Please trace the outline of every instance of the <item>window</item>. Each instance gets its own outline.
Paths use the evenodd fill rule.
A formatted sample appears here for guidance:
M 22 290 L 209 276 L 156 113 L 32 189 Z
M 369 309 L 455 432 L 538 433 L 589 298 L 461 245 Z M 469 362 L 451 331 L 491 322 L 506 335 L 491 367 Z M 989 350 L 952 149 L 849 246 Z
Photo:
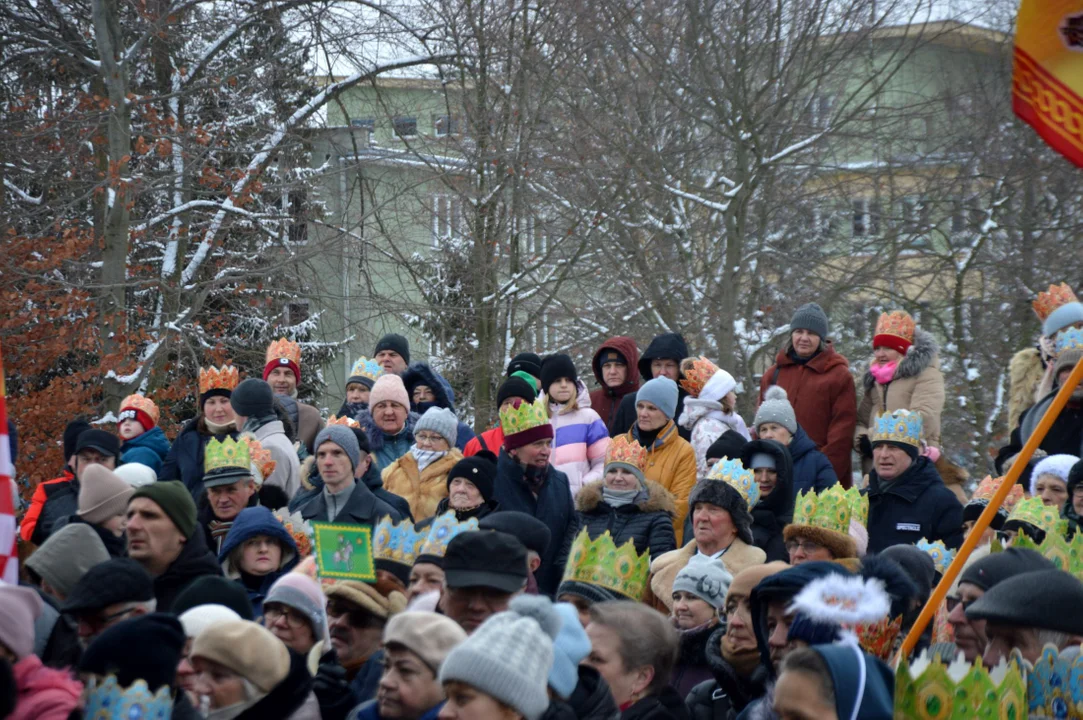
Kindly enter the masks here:
M 375 120 L 372 118 L 350 118 L 350 126 L 354 128 L 362 128 L 367 129 L 371 134 L 375 129 Z
M 952 198 L 951 229 L 952 234 L 956 234 L 965 232 L 966 228 L 965 212 L 963 200 L 958 197 Z
M 830 122 L 835 102 L 834 97 L 828 94 L 821 94 L 812 96 L 805 108 L 805 124 L 811 127 L 818 128 L 824 128 L 828 126 Z
M 293 243 L 304 243 L 307 239 L 306 195 L 304 190 L 295 190 L 282 193 L 282 210 L 285 217 L 283 221 L 283 240 Z
M 440 248 L 447 242 L 462 236 L 463 221 L 462 214 L 462 202 L 457 196 L 440 194 L 433 196 L 432 215 L 432 243 L 434 248 Z
M 459 120 L 455 116 L 446 115 L 436 115 L 433 120 L 434 134 L 437 137 L 443 137 L 459 135 Z
M 302 300 L 288 303 L 285 308 L 284 316 L 285 324 L 289 326 L 295 326 L 300 324 L 309 319 L 310 315 L 309 305 L 308 301 Z
M 851 202 L 852 208 L 851 237 L 879 237 L 881 214 L 879 203 L 874 200 L 862 199 L 856 199 Z
M 397 116 L 393 118 L 393 130 L 396 137 L 403 138 L 417 137 L 417 118 L 414 116 Z

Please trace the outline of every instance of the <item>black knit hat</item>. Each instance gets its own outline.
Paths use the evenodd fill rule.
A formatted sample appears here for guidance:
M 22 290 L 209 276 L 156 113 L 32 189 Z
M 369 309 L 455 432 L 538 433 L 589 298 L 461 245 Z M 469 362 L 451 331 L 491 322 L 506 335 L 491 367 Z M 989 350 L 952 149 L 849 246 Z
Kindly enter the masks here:
M 989 589 L 965 611 L 968 619 L 982 619 L 1001 624 L 1061 632 L 1071 635 L 1083 635 L 1083 615 L 1077 611 L 1083 604 L 1083 584 L 1069 573 L 1056 569 L 1046 569 L 1021 574 L 1005 579 Z
M 546 357 L 541 364 L 541 390 L 548 394 L 550 386 L 560 378 L 568 378 L 575 384 L 578 380 L 578 375 L 573 360 L 567 354 L 554 354 Z
M 598 603 L 616 600 L 632 600 L 630 598 L 604 587 L 580 581 L 566 580 L 559 584 L 555 597 L 559 598 L 563 595 L 574 595 L 585 599 L 592 603 Z
M 451 482 L 456 478 L 461 477 L 469 481 L 476 486 L 484 501 L 488 502 L 492 499 L 497 471 L 496 465 L 487 459 L 472 455 L 457 462 L 448 473 L 446 480 L 446 486 L 450 489 Z
M 176 597 L 170 610 L 174 614 L 179 616 L 191 608 L 206 604 L 215 604 L 224 606 L 234 610 L 243 620 L 254 620 L 253 608 L 242 583 L 219 576 L 204 575 L 194 580 Z
M 79 434 L 74 450 L 75 455 L 86 448 L 98 451 L 103 455 L 119 458 L 120 452 L 119 441 L 115 435 L 99 429 L 88 429 Z
M 375 347 L 373 352 L 373 356 L 384 350 L 389 350 L 399 354 L 407 365 L 410 363 L 410 356 L 409 341 L 403 336 L 398 334 L 390 333 L 380 338 Z
M 990 554 L 976 561 L 964 570 L 959 579 L 959 583 L 970 583 L 985 591 L 1009 578 L 1029 572 L 1052 569 L 1056 569 L 1055 564 L 1036 551 L 1030 549 L 1010 547 L 1001 552 Z
M 237 414 L 246 417 L 262 417 L 270 415 L 275 412 L 274 404 L 275 400 L 273 391 L 267 382 L 258 378 L 248 378 L 237 385 L 230 397 L 231 406 Z
M 537 394 L 534 388 L 527 382 L 520 377 L 510 377 L 501 384 L 498 390 L 497 397 L 497 406 L 503 405 L 504 401 L 510 398 L 519 398 L 531 404 L 536 400 Z
M 358 442 L 359 448 L 362 452 L 369 453 L 371 452 L 369 440 L 365 431 L 360 428 L 350 427 L 350 429 L 354 434 Z
M 90 425 L 86 420 L 78 419 L 68 423 L 63 434 L 63 444 L 64 458 L 65 462 L 75 453 L 75 449 L 79 436 L 85 431 L 91 429 Z
M 715 505 L 729 512 L 740 538 L 749 545 L 753 544 L 753 537 L 751 531 L 753 520 L 745 500 L 737 490 L 724 481 L 703 479 L 698 481 L 690 493 L 688 503 L 690 517 L 697 503 L 706 503 Z
M 530 551 L 534 551 L 539 555 L 545 555 L 550 543 L 552 534 L 548 526 L 537 518 L 524 512 L 514 511 L 499 511 L 479 519 L 479 529 L 486 530 L 494 530 L 506 533 L 515 537 Z
M 91 610 L 97 610 L 117 603 L 144 602 L 154 599 L 153 580 L 144 568 L 136 561 L 130 558 L 118 557 L 103 562 L 90 568 L 74 586 L 61 607 L 64 613 L 75 613 Z
M 1070 500 L 1075 488 L 1083 481 L 1083 460 L 1080 460 L 1073 465 L 1069 471 L 1067 488 Z
M 164 613 L 154 613 L 120 622 L 108 628 L 92 641 L 80 659 L 79 666 L 80 671 L 103 675 L 115 674 L 119 685 L 126 688 L 137 680 L 144 680 L 152 693 L 163 686 L 174 687 L 177 669 L 186 640 L 184 628 L 175 616 Z
M 741 457 L 743 448 L 748 442 L 742 434 L 730 429 L 724 432 L 715 442 L 710 445 L 705 454 L 705 460 L 726 458 L 735 459 Z
M 536 378 L 540 379 L 542 360 L 538 354 L 530 352 L 524 352 L 516 355 L 509 364 L 506 371 L 506 376 L 510 376 L 517 371 L 523 371 Z

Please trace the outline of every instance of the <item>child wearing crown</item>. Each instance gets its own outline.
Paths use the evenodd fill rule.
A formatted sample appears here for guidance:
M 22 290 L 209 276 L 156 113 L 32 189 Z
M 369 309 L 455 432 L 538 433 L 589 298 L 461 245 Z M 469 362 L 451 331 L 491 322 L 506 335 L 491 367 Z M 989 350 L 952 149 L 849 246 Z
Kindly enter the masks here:
M 157 473 L 162 469 L 163 462 L 170 450 L 170 444 L 163 431 L 157 424 L 159 419 L 159 409 L 155 403 L 141 394 L 132 394 L 122 400 L 118 417 L 117 433 L 121 440 L 121 463 L 138 463 L 148 466 Z

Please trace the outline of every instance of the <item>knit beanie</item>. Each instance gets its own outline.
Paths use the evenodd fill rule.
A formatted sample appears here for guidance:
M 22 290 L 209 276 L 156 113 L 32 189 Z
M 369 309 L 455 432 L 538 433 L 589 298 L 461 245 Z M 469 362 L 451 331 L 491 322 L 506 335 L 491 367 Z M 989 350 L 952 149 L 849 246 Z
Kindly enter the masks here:
M 223 605 L 213 604 L 206 604 L 196 606 L 180 614 L 178 618 L 183 627 L 186 637 L 194 639 L 204 630 L 222 623 L 243 619 L 235 611 Z
M 1069 476 L 1072 468 L 1080 459 L 1074 455 L 1064 454 L 1055 454 L 1042 459 L 1034 468 L 1030 481 L 1030 492 L 1031 496 L 1037 495 L 1037 479 L 1043 475 L 1051 475 L 1061 480 L 1066 484 L 1069 482 Z
M 324 427 L 317 435 L 312 447 L 318 452 L 319 447 L 326 442 L 330 442 L 339 446 L 347 455 L 351 462 L 351 468 L 355 470 L 360 461 L 360 448 L 356 437 L 349 427 L 331 424 Z
M 456 622 L 445 616 L 432 612 L 409 611 L 400 613 L 391 618 L 384 629 L 383 642 L 385 646 L 397 645 L 401 646 L 418 656 L 437 676 L 450 651 L 466 639 L 466 633 Z
M 63 433 L 63 441 L 64 461 L 66 462 L 75 452 L 76 445 L 79 437 L 84 431 L 92 429 L 90 425 L 86 420 L 78 419 L 68 423 Z
M 650 380 L 642 385 L 636 396 L 636 403 L 643 401 L 651 403 L 664 413 L 666 417 L 672 420 L 675 414 L 679 396 L 679 390 L 677 384 L 669 378 L 664 376 Z
M 524 372 L 532 377 L 537 379 L 541 377 L 541 371 L 542 359 L 536 353 L 528 352 L 522 352 L 513 357 L 506 370 L 506 374 L 509 378 L 518 372 Z
M 539 720 L 549 706 L 548 677 L 553 661 L 553 640 L 559 632 L 562 623 L 550 600 L 543 596 L 522 595 L 510 602 L 509 610 L 492 615 L 480 627 L 449 654 L 440 672 L 440 684 L 456 681 L 466 684 L 515 710 L 527 720 Z
M 380 338 L 375 347 L 373 353 L 374 358 L 380 351 L 389 350 L 395 352 L 401 356 L 407 365 L 410 363 L 410 356 L 409 341 L 403 336 L 398 334 L 390 333 Z
M 549 394 L 549 387 L 560 378 L 569 378 L 574 385 L 578 380 L 577 372 L 571 357 L 565 354 L 555 354 L 546 357 L 541 363 L 541 388 L 544 393 Z
M 311 577 L 300 572 L 291 572 L 283 575 L 273 584 L 263 602 L 265 607 L 267 603 L 281 603 L 304 614 L 312 625 L 313 635 L 329 642 L 329 632 L 326 611 L 327 599 L 319 583 Z
M 181 481 L 161 481 L 136 489 L 128 502 L 137 498 L 144 497 L 154 501 L 170 519 L 186 539 L 191 539 L 197 525 L 197 511 L 194 501 L 190 492 Z
M 814 333 L 821 338 L 826 338 L 828 334 L 828 318 L 822 308 L 816 303 L 808 303 L 799 307 L 794 313 L 790 322 L 790 332 L 800 329 L 804 329 Z
M 84 523 L 69 523 L 53 533 L 46 540 L 25 562 L 26 567 L 42 578 L 63 597 L 67 597 L 78 582 L 89 569 L 108 560 L 110 556 L 97 532 L 90 526 Z
M 233 611 L 242 619 L 253 620 L 254 616 L 252 606 L 246 591 L 241 583 L 216 575 L 205 575 L 197 578 L 187 585 L 177 596 L 170 609 L 172 613 L 180 615 L 192 608 L 204 605 L 214 605 L 223 606 Z
M 136 488 L 151 484 L 157 481 L 157 474 L 153 468 L 138 462 L 129 462 L 119 466 L 112 472 L 118 477 L 125 481 L 131 487 Z
M 289 650 L 271 631 L 251 621 L 237 620 L 218 624 L 206 629 L 194 639 L 190 656 L 205 658 L 221 665 L 247 680 L 264 693 L 268 693 L 286 678 L 290 668 Z
M 502 383 L 498 389 L 497 398 L 497 407 L 503 404 L 506 399 L 513 398 L 520 398 L 529 403 L 533 403 L 536 399 L 537 395 L 532 384 L 518 377 L 510 377 Z
M 494 492 L 497 469 L 495 464 L 484 458 L 476 456 L 472 456 L 458 461 L 450 470 L 446 479 L 446 485 L 450 491 L 451 482 L 455 479 L 461 477 L 472 483 L 479 491 L 484 501 L 491 500 Z
M 389 401 L 396 403 L 408 410 L 410 406 L 410 399 L 402 379 L 398 374 L 386 374 L 379 377 L 374 384 L 370 392 L 369 407 L 373 409 L 382 402 Z
M 1055 379 L 1062 371 L 1072 369 L 1083 356 L 1083 349 L 1074 348 L 1064 350 L 1059 353 L 1055 362 L 1053 376 Z
M 765 423 L 775 423 L 787 429 L 792 435 L 796 434 L 798 426 L 793 408 L 789 401 L 786 390 L 780 386 L 775 385 L 768 388 L 764 395 L 764 400 L 757 411 L 754 417 L 753 425 L 757 432 L 760 426 Z
M 540 391 L 540 379 L 523 370 L 519 370 L 508 376 L 512 378 L 518 378 L 529 384 L 534 390 L 536 394 Z
M 248 378 L 237 385 L 230 397 L 231 406 L 237 414 L 246 417 L 265 417 L 274 414 L 274 394 L 271 387 L 266 381 L 256 378 Z
M 578 685 L 578 666 L 589 654 L 592 648 L 591 643 L 580 621 L 577 609 L 571 603 L 555 603 L 553 608 L 561 620 L 561 626 L 553 642 L 553 664 L 548 677 L 548 684 L 559 697 L 569 699 Z
M 733 459 L 741 457 L 743 448 L 749 441 L 741 434 L 729 428 L 716 440 L 708 447 L 705 456 L 707 460 L 727 458 Z
M 118 423 L 131 419 L 140 423 L 146 432 L 157 425 L 160 415 L 157 405 L 151 400 L 140 394 L 136 393 L 128 396 L 123 399 L 119 408 Z
M 34 589 L 10 584 L 0 581 L 0 644 L 7 648 L 20 660 L 33 653 L 35 636 L 34 628 L 36 619 L 42 614 L 44 605 L 42 599 Z
M 421 431 L 430 431 L 438 434 L 445 439 L 452 448 L 456 446 L 458 423 L 457 417 L 451 410 L 444 408 L 430 407 L 417 422 L 414 429 L 414 435 Z
M 78 496 L 78 515 L 88 523 L 96 525 L 125 512 L 129 499 L 136 490 L 112 471 L 102 465 L 95 464 L 88 467 L 83 471 Z
M 696 554 L 689 561 L 685 567 L 678 572 L 672 587 L 673 592 L 682 591 L 691 593 L 703 600 L 716 610 L 724 606 L 725 598 L 733 579 L 732 575 L 728 572 L 720 559 L 713 560 Z
M 181 659 L 186 639 L 182 625 L 172 614 L 156 612 L 122 621 L 108 628 L 90 643 L 79 662 L 79 671 L 101 675 L 115 674 L 119 685 L 126 687 L 138 680 L 144 680 L 152 693 L 164 686 L 175 687 L 176 669 Z

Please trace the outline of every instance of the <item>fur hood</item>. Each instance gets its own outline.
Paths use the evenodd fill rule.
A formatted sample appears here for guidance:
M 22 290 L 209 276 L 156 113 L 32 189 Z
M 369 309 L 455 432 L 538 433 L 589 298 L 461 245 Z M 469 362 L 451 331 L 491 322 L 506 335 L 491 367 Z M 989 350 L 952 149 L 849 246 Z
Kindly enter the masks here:
M 370 452 L 375 452 L 383 448 L 385 440 L 385 433 L 376 425 L 371 413 L 371 409 L 366 409 L 357 415 L 356 419 L 369 440 Z M 405 426 L 412 439 L 415 427 L 420 418 L 419 414 L 413 411 L 409 411 Z
M 671 517 L 676 515 L 676 508 L 672 496 L 667 490 L 657 483 L 647 480 L 648 498 L 644 501 L 636 504 L 640 512 L 648 513 L 662 511 L 668 513 Z M 581 488 L 575 499 L 576 510 L 585 513 L 594 512 L 602 502 L 602 491 L 604 484 L 604 480 L 599 480 L 586 485 Z
M 915 332 L 914 342 L 898 364 L 894 378 L 895 380 L 915 377 L 919 375 L 929 367 L 939 368 L 938 345 L 931 333 L 918 329 Z M 877 383 L 868 369 L 862 378 L 866 390 L 870 389 Z

